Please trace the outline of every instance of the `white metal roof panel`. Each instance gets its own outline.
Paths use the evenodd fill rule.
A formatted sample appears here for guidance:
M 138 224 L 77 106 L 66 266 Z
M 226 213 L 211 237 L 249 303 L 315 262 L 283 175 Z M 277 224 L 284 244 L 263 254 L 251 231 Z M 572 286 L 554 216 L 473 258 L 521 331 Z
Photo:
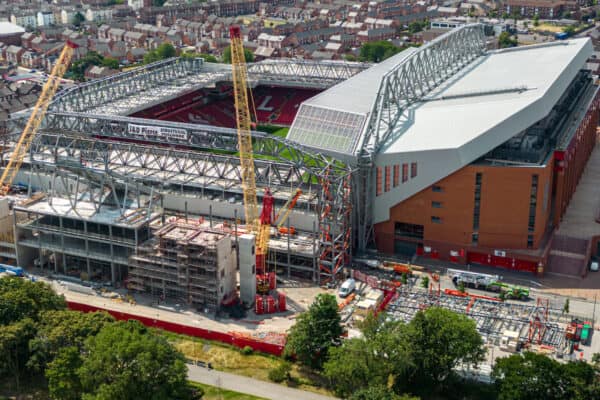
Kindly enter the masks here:
M 429 98 L 434 100 L 414 104 L 405 111 L 405 116 L 393 136 L 398 138 L 381 151 L 387 153 L 424 151 L 441 149 L 458 148 L 489 133 L 494 135 L 492 144 L 471 149 L 474 154 L 464 154 L 467 159 L 478 157 L 502 143 L 547 115 L 580 69 L 584 66 L 586 59 L 593 53 L 590 39 L 583 38 L 540 45 L 526 46 L 508 50 L 495 51 L 477 59 L 455 77 L 432 93 Z M 520 92 L 516 88 L 526 88 Z

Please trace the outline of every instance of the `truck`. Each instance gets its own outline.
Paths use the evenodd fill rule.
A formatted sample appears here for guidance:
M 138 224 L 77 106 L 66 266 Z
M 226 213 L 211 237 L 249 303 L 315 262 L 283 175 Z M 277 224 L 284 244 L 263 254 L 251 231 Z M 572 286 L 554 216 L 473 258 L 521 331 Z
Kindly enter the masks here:
M 24 277 L 25 275 L 23 268 L 17 266 L 13 266 L 4 264 L 0 264 L 0 272 L 5 272 L 5 273 L 19 277 Z
M 466 287 L 470 287 L 478 289 L 487 290 L 493 290 L 492 285 L 497 282 L 501 281 L 501 277 L 497 275 L 492 275 L 467 271 L 456 270 L 452 269 L 448 269 L 447 271 L 452 280 L 454 285 L 458 286 L 462 284 Z
M 462 284 L 466 287 L 469 287 L 477 289 L 503 293 L 507 298 L 525 300 L 529 298 L 529 289 L 518 286 L 505 283 L 501 281 L 501 277 L 497 275 L 486 274 L 460 270 L 448 269 L 448 273 L 453 281 L 454 285 L 458 286 Z

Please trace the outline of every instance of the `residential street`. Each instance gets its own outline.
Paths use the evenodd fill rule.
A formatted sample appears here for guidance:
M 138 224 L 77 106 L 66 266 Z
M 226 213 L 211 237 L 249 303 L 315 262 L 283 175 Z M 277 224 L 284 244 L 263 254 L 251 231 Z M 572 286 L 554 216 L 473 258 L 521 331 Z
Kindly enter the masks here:
M 268 399 L 279 400 L 283 399 L 304 400 L 332 400 L 334 398 L 306 391 L 290 388 L 280 385 L 220 371 L 210 370 L 206 368 L 188 364 L 188 378 L 192 381 L 256 396 Z

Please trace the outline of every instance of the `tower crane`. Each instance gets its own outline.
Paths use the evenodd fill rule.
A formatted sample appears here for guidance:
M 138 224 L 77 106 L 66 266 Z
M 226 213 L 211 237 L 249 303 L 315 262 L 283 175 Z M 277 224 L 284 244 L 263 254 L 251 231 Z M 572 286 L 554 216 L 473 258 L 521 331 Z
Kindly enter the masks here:
M 72 59 L 74 51 L 78 46 L 74 43 L 67 41 L 59 56 L 54 67 L 43 88 L 39 98 L 34 107 L 25 127 L 18 140 L 6 167 L 3 172 L 0 178 L 0 194 L 5 195 L 10 191 L 10 188 L 16 176 L 38 130 L 45 116 L 50 103 L 57 91 L 61 80 L 68 68 Z
M 281 218 L 274 216 L 274 199 L 268 187 L 263 193 L 262 210 L 259 215 L 256 183 L 255 178 L 251 128 L 253 124 L 249 107 L 250 101 L 247 84 L 247 71 L 240 27 L 233 25 L 230 29 L 232 72 L 234 87 L 234 95 L 239 149 L 246 224 L 256 238 L 256 262 L 257 284 L 258 291 L 263 293 L 269 290 L 269 286 L 266 265 L 266 259 L 271 231 L 271 224 L 275 224 L 279 219 L 278 230 L 282 232 L 282 227 L 296 203 L 302 192 L 299 188 L 283 207 L 283 213 Z

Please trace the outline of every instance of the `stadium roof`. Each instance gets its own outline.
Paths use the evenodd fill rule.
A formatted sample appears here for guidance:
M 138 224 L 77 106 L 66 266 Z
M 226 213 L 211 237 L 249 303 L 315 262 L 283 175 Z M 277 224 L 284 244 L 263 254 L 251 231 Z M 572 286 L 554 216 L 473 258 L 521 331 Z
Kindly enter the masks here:
M 391 58 L 335 86 L 303 103 L 288 135 L 288 139 L 346 159 L 356 159 L 366 146 L 371 146 L 377 154 L 413 152 L 440 149 L 457 149 L 463 162 L 471 162 L 544 117 L 558 100 L 592 51 L 589 39 L 583 38 L 495 51 L 473 50 L 469 62 L 457 67 L 440 82 L 430 85 L 426 81 L 434 79 L 427 70 L 410 75 L 414 65 L 426 63 L 432 51 L 440 52 L 449 51 L 441 46 L 433 49 L 427 46 L 417 49 L 410 48 Z M 397 115 L 387 119 L 382 141 L 372 145 L 369 136 L 378 135 L 377 129 L 383 130 L 379 121 L 383 116 L 398 111 Z M 421 78 L 419 92 L 400 89 Z M 449 36 L 470 28 L 466 26 L 453 31 L 441 38 L 462 39 Z M 399 92 L 410 97 L 404 104 L 394 97 Z M 468 46 L 474 38 L 463 38 Z M 395 93 L 388 88 L 395 85 L 399 88 Z M 404 67 L 402 77 L 396 72 Z
M 547 115 L 591 54 L 592 48 L 589 39 L 584 38 L 541 45 L 529 46 L 491 52 L 476 61 L 453 80 L 432 92 L 428 99 L 409 108 L 412 121 L 397 128 L 397 138 L 381 150 L 386 153 L 409 152 L 455 148 L 459 148 L 485 136 L 490 137 L 475 148 L 461 148 L 461 157 L 471 160 L 501 144 Z

